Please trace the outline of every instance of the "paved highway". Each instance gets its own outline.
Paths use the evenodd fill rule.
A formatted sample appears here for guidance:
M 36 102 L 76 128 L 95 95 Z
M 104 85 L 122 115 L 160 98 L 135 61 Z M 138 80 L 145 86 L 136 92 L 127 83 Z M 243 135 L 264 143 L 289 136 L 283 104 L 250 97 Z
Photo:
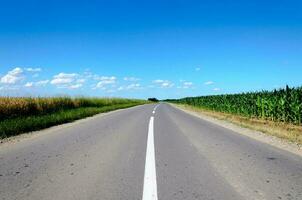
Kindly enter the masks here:
M 226 200 L 249 199 L 302 199 L 302 157 L 260 142 L 190 115 L 167 104 L 139 106 L 94 117 L 70 124 L 48 129 L 17 142 L 0 145 L 0 199 L 4 200 L 78 200 L 156 200 L 217 199 Z

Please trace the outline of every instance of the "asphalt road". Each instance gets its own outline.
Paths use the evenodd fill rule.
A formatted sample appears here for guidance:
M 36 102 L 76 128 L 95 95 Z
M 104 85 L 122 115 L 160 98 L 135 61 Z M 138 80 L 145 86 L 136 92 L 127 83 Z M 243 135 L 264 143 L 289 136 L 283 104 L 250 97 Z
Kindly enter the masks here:
M 302 199 L 302 157 L 260 142 L 190 115 L 166 104 L 160 104 L 153 113 L 155 105 L 145 105 L 101 115 L 65 126 L 58 127 L 43 131 L 39 134 L 35 134 L 31 137 L 14 143 L 0 145 L 0 199 L 13 200 L 42 200 L 46 199 L 57 200 L 95 200 L 146 200 L 157 199 L 164 200 L 207 199 L 235 200 L 240 199 Z

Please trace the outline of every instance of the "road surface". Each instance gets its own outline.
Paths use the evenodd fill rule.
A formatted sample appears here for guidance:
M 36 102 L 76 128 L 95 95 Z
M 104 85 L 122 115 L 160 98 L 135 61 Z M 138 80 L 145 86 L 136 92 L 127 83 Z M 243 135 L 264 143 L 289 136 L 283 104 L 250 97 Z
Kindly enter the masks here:
M 78 200 L 145 200 L 158 199 L 162 200 L 209 199 L 233 200 L 242 199 L 302 199 L 302 161 L 301 157 L 255 140 L 190 115 L 167 104 L 139 106 L 93 117 L 67 126 L 62 126 L 43 131 L 29 139 L 24 139 L 18 142 L 0 145 L 0 199 L 11 200 Z

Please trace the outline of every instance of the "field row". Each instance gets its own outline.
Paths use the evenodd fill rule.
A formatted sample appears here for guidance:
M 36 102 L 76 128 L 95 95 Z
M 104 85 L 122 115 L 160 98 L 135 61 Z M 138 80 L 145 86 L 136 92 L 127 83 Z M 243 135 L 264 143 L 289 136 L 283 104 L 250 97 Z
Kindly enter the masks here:
M 302 121 L 302 87 L 295 88 L 291 88 L 287 86 L 285 89 L 282 89 L 271 91 L 254 92 L 238 94 L 217 95 L 207 96 L 193 97 L 189 97 L 181 99 L 172 99 L 166 100 L 173 103 L 178 103 L 185 104 L 210 110 L 215 111 L 234 114 L 237 114 L 248 117 L 258 118 L 275 121 L 286 122 L 298 125 L 301 125 Z
M 27 132 L 43 129 L 51 126 L 69 122 L 97 114 L 123 108 L 126 108 L 142 104 L 148 103 L 148 101 L 131 99 L 105 98 L 71 98 L 67 97 L 49 98 L 23 98 L 1 97 L 0 100 L 0 139 L 1 139 Z
M 9 119 L 19 117 L 48 114 L 64 110 L 87 107 L 99 107 L 116 105 L 134 103 L 143 103 L 143 100 L 128 99 L 116 98 L 74 98 L 66 97 L 44 98 L 26 98 L 20 97 L 22 98 L 10 97 L 0 97 L 0 120 Z

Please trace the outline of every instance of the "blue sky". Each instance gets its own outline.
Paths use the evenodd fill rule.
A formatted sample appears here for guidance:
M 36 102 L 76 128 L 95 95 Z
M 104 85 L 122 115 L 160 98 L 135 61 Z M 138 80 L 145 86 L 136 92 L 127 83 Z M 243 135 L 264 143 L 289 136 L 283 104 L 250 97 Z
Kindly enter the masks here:
M 302 86 L 302 2 L 298 0 L 276 1 L 269 0 L 263 1 L 226 0 L 216 1 L 163 1 L 81 1 L 15 1 L 1 1 L 0 18 L 0 95 L 36 96 L 69 95 L 108 96 L 142 98 L 152 97 L 165 98 L 241 92 L 278 88 L 286 85 L 295 86 Z

